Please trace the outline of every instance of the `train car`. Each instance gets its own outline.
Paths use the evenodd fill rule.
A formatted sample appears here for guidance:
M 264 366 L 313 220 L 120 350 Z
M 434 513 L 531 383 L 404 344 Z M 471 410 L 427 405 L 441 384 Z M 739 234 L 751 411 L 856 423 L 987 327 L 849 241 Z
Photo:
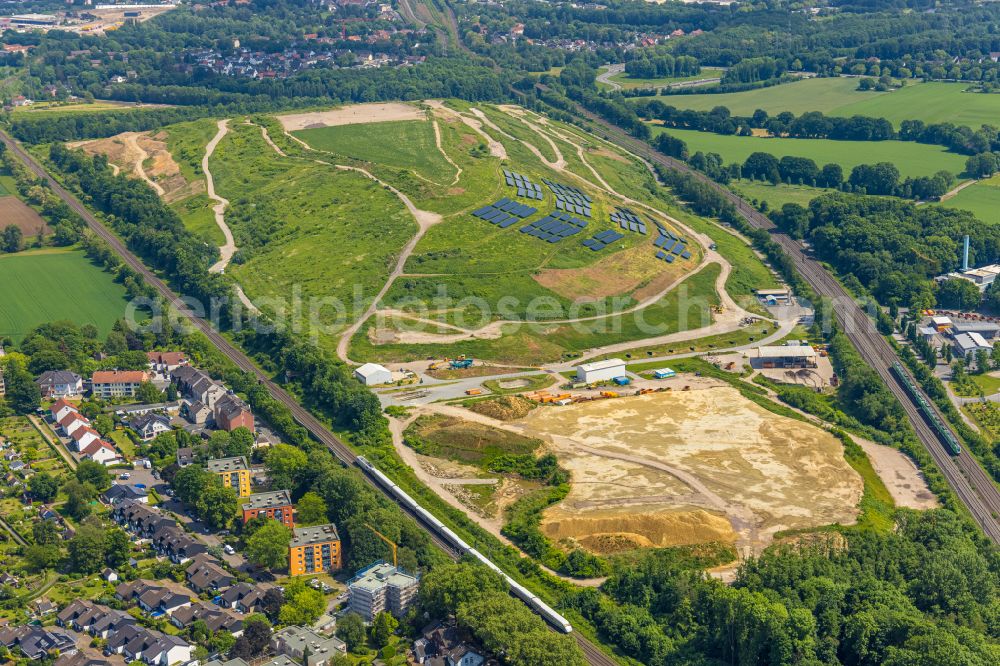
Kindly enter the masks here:
M 470 554 L 483 564 L 503 577 L 513 595 L 520 599 L 560 632 L 569 633 L 573 630 L 568 620 L 523 586 L 518 583 L 476 549 L 472 547 L 420 505 L 362 456 L 357 456 L 355 463 L 370 475 L 395 498 L 419 516 L 441 537 L 463 554 Z
M 945 448 L 951 455 L 956 456 L 961 454 L 961 445 L 950 428 L 943 420 L 921 391 L 917 387 L 913 380 L 902 365 L 897 361 L 890 366 L 890 370 L 903 387 L 917 406 L 922 415 L 942 442 Z

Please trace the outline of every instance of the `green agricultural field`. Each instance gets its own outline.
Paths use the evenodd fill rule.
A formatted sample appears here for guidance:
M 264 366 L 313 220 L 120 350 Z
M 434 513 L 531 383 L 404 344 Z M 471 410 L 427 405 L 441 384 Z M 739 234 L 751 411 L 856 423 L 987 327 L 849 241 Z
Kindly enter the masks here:
M 960 191 L 952 198 L 933 205 L 970 211 L 978 218 L 987 222 L 1000 222 L 1000 185 L 984 182 L 978 182 Z
M 313 148 L 364 162 L 370 162 L 385 166 L 411 170 L 433 183 L 444 185 L 451 181 L 455 174 L 455 168 L 448 163 L 436 146 L 433 126 L 429 121 L 411 120 L 407 121 L 381 122 L 376 125 L 360 124 L 309 129 L 293 132 L 295 136 L 309 144 Z
M 730 188 L 749 200 L 766 201 L 771 209 L 779 209 L 786 203 L 794 203 L 804 206 L 808 206 L 809 202 L 816 197 L 836 190 L 808 186 L 781 184 L 775 185 L 765 182 L 742 179 L 731 183 Z
M 871 142 L 735 136 L 688 130 L 666 129 L 654 126 L 654 134 L 666 132 L 685 141 L 690 152 L 700 151 L 720 153 L 726 163 L 737 161 L 742 162 L 752 153 L 758 151 L 770 153 L 779 158 L 787 155 L 812 158 L 820 167 L 827 163 L 837 163 L 841 165 L 846 177 L 855 165 L 888 162 L 895 164 L 903 177 L 929 176 L 941 170 L 946 170 L 956 175 L 964 171 L 966 156 L 946 151 L 943 147 L 912 142 L 890 141 Z
M 717 78 L 722 75 L 723 70 L 717 68 L 703 67 L 701 73 L 692 76 L 678 77 L 643 78 L 633 78 L 624 73 L 609 77 L 609 80 L 621 86 L 622 88 L 627 90 L 639 88 L 660 88 L 671 84 L 710 78 Z M 598 86 L 607 89 L 611 89 L 606 84 L 598 83 Z
M 0 256 L 0 333 L 0 337 L 9 336 L 18 341 L 38 324 L 56 320 L 69 320 L 79 324 L 94 324 L 102 337 L 107 334 L 116 320 L 123 316 L 126 304 L 125 288 L 113 281 L 111 276 L 93 265 L 80 250 L 44 249 Z
M 726 106 L 734 115 L 749 116 L 757 109 L 762 109 L 773 115 L 786 111 L 799 114 L 809 111 L 819 111 L 829 115 L 845 117 L 856 115 L 886 118 L 898 126 L 902 120 L 921 120 L 927 123 L 947 122 L 976 128 L 983 124 L 995 124 L 1000 114 L 1000 94 L 988 94 L 968 92 L 969 84 L 936 82 L 922 83 L 911 82 L 903 88 L 887 92 L 857 91 L 857 78 L 813 78 L 767 88 L 737 93 L 662 96 L 660 101 L 678 108 L 701 110 L 709 110 L 717 106 Z
M 79 102 L 68 103 L 64 102 L 36 102 L 30 106 L 14 108 L 13 113 L 17 115 L 46 116 L 68 115 L 69 114 L 127 110 L 136 106 L 110 101 L 96 101 L 91 103 Z

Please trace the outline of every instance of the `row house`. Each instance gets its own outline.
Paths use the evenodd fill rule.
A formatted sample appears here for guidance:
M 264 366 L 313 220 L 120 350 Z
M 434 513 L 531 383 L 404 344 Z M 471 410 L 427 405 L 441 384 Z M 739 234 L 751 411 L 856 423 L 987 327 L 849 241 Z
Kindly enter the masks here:
M 137 620 L 126 612 L 98 604 L 91 600 L 83 599 L 76 599 L 57 614 L 57 624 L 101 639 L 105 639 L 125 626 L 137 624 Z
M 217 592 L 228 588 L 236 583 L 236 577 L 223 568 L 215 558 L 207 553 L 203 553 L 193 558 L 192 563 L 184 573 L 189 586 L 198 593 Z
M 115 597 L 123 601 L 135 604 L 146 613 L 154 614 L 161 614 L 169 616 L 181 609 L 191 605 L 192 601 L 190 594 L 172 588 L 153 581 L 139 579 L 134 581 L 119 584 L 115 590 Z
M 210 632 L 221 631 L 232 634 L 236 639 L 242 635 L 244 626 L 243 618 L 230 611 L 221 609 L 219 607 L 201 602 L 198 602 L 174 612 L 170 619 L 171 624 L 180 629 L 185 629 L 198 620 L 203 621 Z
M 222 607 L 233 609 L 241 613 L 246 614 L 258 612 L 268 588 L 255 587 L 245 582 L 240 582 L 224 591 L 215 599 L 215 603 Z
M 36 662 L 46 659 L 54 652 L 62 654 L 72 654 L 77 651 L 76 642 L 72 635 L 60 629 L 36 626 L 22 625 L 0 629 L 0 643 L 9 650 L 13 651 L 17 649 L 28 659 Z
M 207 546 L 182 530 L 175 525 L 161 527 L 151 538 L 152 545 L 159 555 L 167 557 L 175 564 L 183 564 L 198 556 L 206 554 L 208 550 Z
M 254 431 L 254 418 L 248 405 L 241 399 L 223 385 L 215 381 L 206 373 L 190 366 L 180 366 L 170 373 L 171 381 L 177 386 L 179 393 L 187 399 L 185 415 L 192 424 L 203 425 L 212 420 L 218 428 L 229 431 L 239 427 L 245 427 Z
M 119 501 L 114 507 L 111 514 L 113 520 L 128 531 L 143 539 L 150 539 L 157 531 L 166 526 L 176 526 L 176 522 L 160 513 L 155 509 L 144 503 L 131 499 L 126 498 Z
M 143 627 L 132 625 L 123 628 L 109 637 L 105 650 L 106 654 L 121 654 L 127 662 L 134 661 L 141 661 L 151 666 L 170 666 L 179 662 L 184 663 L 192 659 L 192 646 L 182 639 Z

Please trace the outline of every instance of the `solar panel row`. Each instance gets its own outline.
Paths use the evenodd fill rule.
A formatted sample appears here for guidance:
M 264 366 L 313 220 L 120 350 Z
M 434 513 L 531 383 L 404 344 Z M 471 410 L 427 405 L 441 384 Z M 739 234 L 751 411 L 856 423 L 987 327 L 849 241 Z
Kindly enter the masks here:
M 521 228 L 520 231 L 551 243 L 555 243 L 562 239 L 579 233 L 586 223 L 571 217 L 569 222 L 549 215 L 533 222 Z
M 506 228 L 535 213 L 536 209 L 505 197 L 492 204 L 473 211 L 472 215 L 496 225 L 502 228 Z
M 557 209 L 564 210 L 589 217 L 591 216 L 591 208 L 588 206 L 575 203 L 557 198 L 555 204 Z
M 624 235 L 612 230 L 606 230 L 594 235 L 593 237 L 582 241 L 583 245 L 596 252 L 624 237 Z

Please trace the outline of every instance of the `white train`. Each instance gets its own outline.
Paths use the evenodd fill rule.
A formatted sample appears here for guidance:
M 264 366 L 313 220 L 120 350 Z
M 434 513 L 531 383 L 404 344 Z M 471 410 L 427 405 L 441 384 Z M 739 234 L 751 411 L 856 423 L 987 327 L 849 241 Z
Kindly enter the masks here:
M 420 517 L 423 522 L 430 527 L 460 553 L 471 555 L 503 577 L 509 587 L 512 594 L 520 599 L 558 630 L 567 633 L 572 632 L 572 627 L 568 620 L 553 609 L 529 590 L 515 581 L 476 549 L 473 548 L 418 503 L 363 457 L 359 456 L 355 462 L 398 501 Z

